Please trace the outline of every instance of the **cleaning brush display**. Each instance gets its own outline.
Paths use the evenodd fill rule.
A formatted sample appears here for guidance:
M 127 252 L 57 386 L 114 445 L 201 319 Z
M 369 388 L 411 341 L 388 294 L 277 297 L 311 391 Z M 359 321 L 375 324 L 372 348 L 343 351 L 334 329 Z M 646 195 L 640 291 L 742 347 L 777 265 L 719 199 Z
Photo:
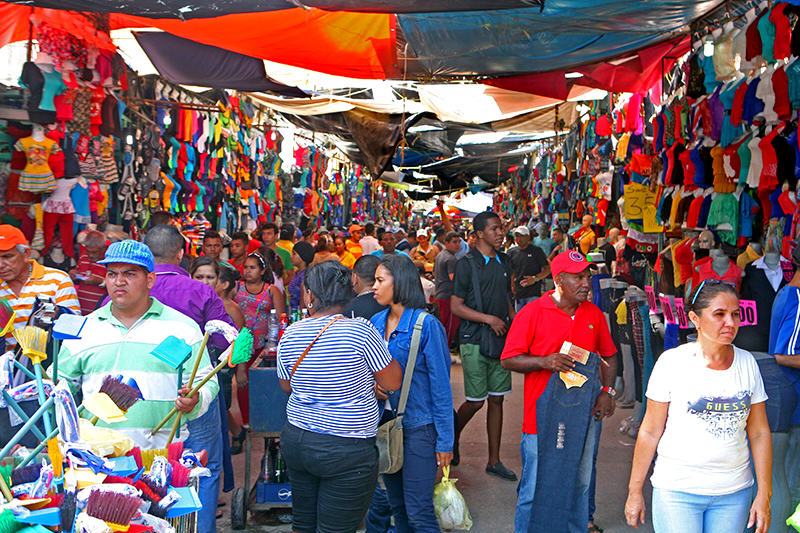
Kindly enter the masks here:
M 106 491 L 92 491 L 88 499 L 85 513 L 94 518 L 102 520 L 115 531 L 128 531 L 132 519 L 139 513 L 139 509 L 143 502 L 141 498 L 116 492 Z

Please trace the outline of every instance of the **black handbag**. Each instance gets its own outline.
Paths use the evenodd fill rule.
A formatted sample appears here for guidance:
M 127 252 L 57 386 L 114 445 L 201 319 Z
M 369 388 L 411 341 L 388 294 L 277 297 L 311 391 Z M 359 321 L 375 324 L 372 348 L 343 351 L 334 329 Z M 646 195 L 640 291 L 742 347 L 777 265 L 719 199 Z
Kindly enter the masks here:
M 502 353 L 505 342 L 505 336 L 497 336 L 488 324 L 478 323 L 479 328 L 475 335 L 481 354 L 488 358 L 495 359 L 499 359 Z M 475 295 L 476 307 L 476 312 L 485 313 L 483 305 L 476 262 L 467 254 L 467 258 L 470 262 L 472 273 L 473 290 Z

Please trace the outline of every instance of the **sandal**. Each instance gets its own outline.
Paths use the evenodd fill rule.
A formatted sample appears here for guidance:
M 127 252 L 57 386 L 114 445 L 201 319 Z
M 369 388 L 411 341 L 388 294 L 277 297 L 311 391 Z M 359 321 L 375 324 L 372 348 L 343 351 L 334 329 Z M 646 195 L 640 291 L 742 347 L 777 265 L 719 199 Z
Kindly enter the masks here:
M 231 456 L 241 454 L 243 450 L 243 446 L 244 442 L 247 437 L 247 428 L 242 428 L 239 433 L 237 437 L 232 437 L 231 442 L 230 452 Z
M 592 524 L 588 526 L 588 533 L 603 533 L 603 529 L 596 525 L 596 524 Z

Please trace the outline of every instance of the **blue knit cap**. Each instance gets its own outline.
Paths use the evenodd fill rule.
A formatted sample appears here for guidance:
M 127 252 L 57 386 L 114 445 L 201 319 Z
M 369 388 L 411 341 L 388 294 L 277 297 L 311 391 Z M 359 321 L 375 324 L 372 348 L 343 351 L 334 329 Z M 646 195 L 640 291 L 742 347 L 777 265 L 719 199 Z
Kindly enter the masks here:
M 149 272 L 153 272 L 154 268 L 154 257 L 152 252 L 148 246 L 144 243 L 132 240 L 124 240 L 111 244 L 106 251 L 105 258 L 98 262 L 102 264 L 117 263 L 122 263 L 135 265 L 143 267 Z

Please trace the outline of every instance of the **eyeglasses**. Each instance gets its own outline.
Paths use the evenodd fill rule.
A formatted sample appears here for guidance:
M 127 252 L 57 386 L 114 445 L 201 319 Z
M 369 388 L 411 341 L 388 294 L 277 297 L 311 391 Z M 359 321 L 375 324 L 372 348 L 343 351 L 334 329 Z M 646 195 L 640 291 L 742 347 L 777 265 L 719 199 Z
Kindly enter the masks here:
M 715 279 L 707 279 L 703 280 L 701 284 L 695 292 L 690 305 L 694 306 L 698 296 L 703 289 L 707 285 L 717 285 L 724 284 L 735 288 L 735 284 L 727 281 Z

